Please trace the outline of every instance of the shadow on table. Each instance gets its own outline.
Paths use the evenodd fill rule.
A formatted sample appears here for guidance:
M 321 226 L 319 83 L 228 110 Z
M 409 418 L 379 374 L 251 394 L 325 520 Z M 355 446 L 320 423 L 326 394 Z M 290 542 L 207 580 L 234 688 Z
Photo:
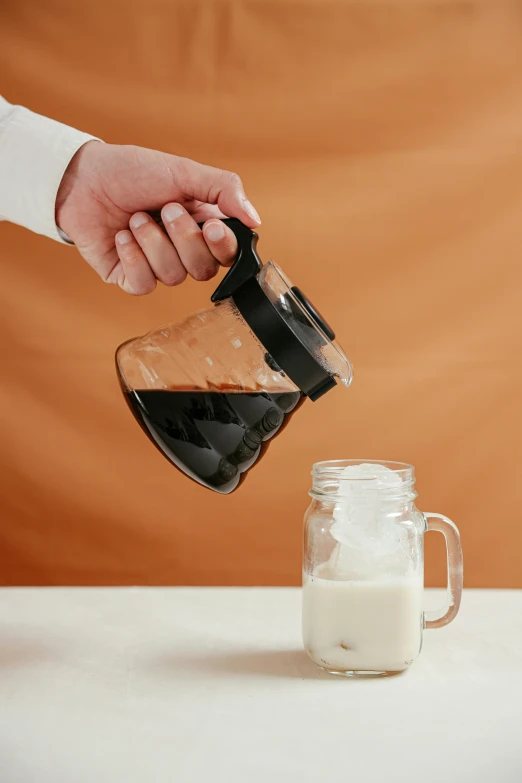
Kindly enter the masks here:
M 208 652 L 210 653 L 191 657 L 179 654 L 174 651 L 157 657 L 148 661 L 148 668 L 163 675 L 167 672 L 183 671 L 190 672 L 199 676 L 222 674 L 228 674 L 232 676 L 242 676 L 247 675 L 268 678 L 329 679 L 336 679 L 318 668 L 311 662 L 303 650 L 271 650 L 243 651 L 224 653 Z
M 59 651 L 47 644 L 29 636 L 19 634 L 13 629 L 0 626 L 0 671 L 23 668 L 34 666 L 46 661 L 52 660 L 56 660 L 60 655 Z

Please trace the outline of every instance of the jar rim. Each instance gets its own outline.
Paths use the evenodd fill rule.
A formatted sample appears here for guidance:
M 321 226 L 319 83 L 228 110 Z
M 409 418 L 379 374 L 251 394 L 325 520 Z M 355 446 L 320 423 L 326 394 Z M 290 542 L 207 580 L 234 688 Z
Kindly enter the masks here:
M 414 466 L 410 464 L 398 461 L 367 459 L 341 459 L 335 460 L 320 461 L 314 464 L 312 470 L 312 476 L 336 479 L 336 478 L 354 482 L 374 480 L 383 476 L 374 475 L 376 476 L 369 475 L 355 478 L 343 476 L 343 471 L 350 466 L 365 465 L 377 465 L 385 467 L 401 477 L 403 481 L 408 478 L 412 479 L 414 475 Z
M 359 498 L 361 489 L 364 494 L 368 492 L 372 494 L 377 493 L 384 499 L 391 501 L 413 501 L 417 496 L 414 487 L 416 482 L 414 466 L 407 463 L 393 461 L 348 459 L 350 460 L 332 460 L 315 463 L 312 470 L 312 488 L 309 493 L 314 498 L 336 503 L 345 501 L 346 490 L 350 488 L 349 496 L 353 489 Z M 378 471 L 357 477 L 347 476 L 344 472 L 346 468 L 359 465 L 369 465 L 382 466 L 388 469 L 390 473 Z M 396 477 L 400 479 L 397 484 Z M 395 480 L 390 480 L 392 475 Z

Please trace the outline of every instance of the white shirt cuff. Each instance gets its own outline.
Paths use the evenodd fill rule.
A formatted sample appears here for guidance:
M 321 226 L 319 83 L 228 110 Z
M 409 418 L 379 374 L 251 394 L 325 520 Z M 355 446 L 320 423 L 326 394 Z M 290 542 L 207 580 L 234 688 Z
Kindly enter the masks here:
M 33 112 L 23 107 L 13 106 L 0 123 L 0 217 L 23 226 L 32 231 L 64 243 L 68 242 L 66 235 L 57 227 L 55 219 L 55 206 L 57 193 L 64 173 L 71 159 L 81 146 L 95 137 Z

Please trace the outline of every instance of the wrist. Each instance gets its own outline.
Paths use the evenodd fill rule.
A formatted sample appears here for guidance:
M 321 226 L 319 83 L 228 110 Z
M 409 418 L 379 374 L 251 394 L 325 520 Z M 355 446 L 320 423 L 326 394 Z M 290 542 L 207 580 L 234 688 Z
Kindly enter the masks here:
M 93 148 L 100 143 L 97 139 L 90 139 L 78 149 L 71 159 L 64 173 L 57 192 L 55 204 L 55 219 L 58 230 L 70 241 L 71 233 L 74 229 L 76 211 L 75 206 L 79 199 L 79 194 L 85 189 L 89 176 L 89 172 L 93 167 Z

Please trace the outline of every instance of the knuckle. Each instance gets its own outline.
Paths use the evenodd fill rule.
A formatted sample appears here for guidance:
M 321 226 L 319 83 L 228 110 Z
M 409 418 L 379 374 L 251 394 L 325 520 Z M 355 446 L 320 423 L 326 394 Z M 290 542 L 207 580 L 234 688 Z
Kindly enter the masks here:
M 170 287 L 174 287 L 184 282 L 187 276 L 187 273 L 185 269 L 181 270 L 170 271 L 165 273 L 161 276 L 161 280 L 166 286 Z
M 194 269 L 191 274 L 194 280 L 201 282 L 207 281 L 211 279 L 216 275 L 217 271 L 217 267 L 214 266 L 210 267 L 207 266 Z
M 169 167 L 173 181 L 180 187 L 183 192 L 187 192 L 190 188 L 190 183 L 193 178 L 193 174 L 194 162 L 188 158 L 184 157 L 173 156 L 174 159 Z
M 192 242 L 201 232 L 197 226 L 198 225 L 194 224 L 190 226 L 180 231 L 180 232 L 176 237 L 176 242 L 179 241 L 186 243 Z
M 240 176 L 236 173 L 232 172 L 228 172 L 228 179 L 230 183 L 236 187 L 242 188 L 242 181 Z
M 150 281 L 137 283 L 132 285 L 132 293 L 138 296 L 142 296 L 151 293 L 155 290 L 156 286 L 156 280 L 152 280 Z
M 126 265 L 132 267 L 136 267 L 140 265 L 143 261 L 140 251 L 136 248 L 130 248 L 125 256 L 125 261 Z

